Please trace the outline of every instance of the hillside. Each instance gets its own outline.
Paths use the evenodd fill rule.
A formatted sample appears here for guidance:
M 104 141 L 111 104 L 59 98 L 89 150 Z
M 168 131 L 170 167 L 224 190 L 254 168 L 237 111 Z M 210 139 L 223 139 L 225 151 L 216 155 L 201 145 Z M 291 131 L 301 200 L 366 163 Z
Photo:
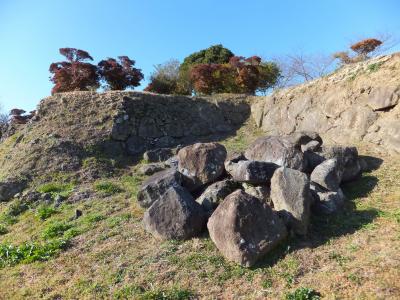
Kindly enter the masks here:
M 396 105 L 400 102 L 400 53 L 379 57 L 355 64 L 345 65 L 331 74 L 311 82 L 287 89 L 277 91 L 267 97 L 257 97 L 252 106 L 252 115 L 257 125 L 267 132 L 273 134 L 286 134 L 296 131 L 307 130 L 319 132 L 324 139 L 333 143 L 360 144 L 358 143 L 370 144 L 373 148 L 392 153 L 400 153 L 400 105 Z
M 220 95 L 212 97 L 164 96 L 140 92 L 78 92 L 57 94 L 40 101 L 36 118 L 27 124 L 18 126 L 0 141 L 0 299 L 281 299 L 308 288 L 318 291 L 323 299 L 398 299 L 400 292 L 400 162 L 400 107 L 398 93 L 400 78 L 400 56 L 396 54 L 341 68 L 331 75 L 306 84 L 277 91 L 270 96 L 250 97 L 242 95 Z M 231 153 L 245 150 L 256 138 L 270 134 L 288 134 L 299 130 L 317 131 L 327 144 L 355 145 L 368 170 L 354 182 L 344 183 L 342 188 L 347 200 L 342 210 L 333 215 L 312 217 L 308 234 L 303 237 L 292 236 L 249 269 L 224 259 L 205 230 L 200 236 L 184 241 L 159 241 L 142 228 L 144 209 L 138 204 L 137 193 L 140 186 L 149 176 L 142 173 L 150 162 L 143 158 L 143 151 L 168 147 L 173 154 L 183 146 L 197 142 L 219 141 Z

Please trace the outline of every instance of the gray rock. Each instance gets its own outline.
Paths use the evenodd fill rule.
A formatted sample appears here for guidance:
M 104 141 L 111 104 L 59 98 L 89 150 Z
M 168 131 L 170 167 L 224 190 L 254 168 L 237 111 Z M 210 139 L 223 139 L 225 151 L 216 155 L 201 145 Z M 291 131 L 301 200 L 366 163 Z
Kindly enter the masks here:
M 243 266 L 250 267 L 282 241 L 287 235 L 286 228 L 275 212 L 265 203 L 254 197 L 240 190 L 237 190 L 226 198 L 217 208 L 208 221 L 207 226 L 212 240 L 225 258 L 240 264 Z
M 308 229 L 310 213 L 310 207 L 313 200 L 311 195 L 309 186 L 310 184 L 307 175 L 299 171 L 284 167 L 282 167 L 276 170 L 271 180 L 271 197 L 275 210 L 280 212 L 282 216 L 284 216 L 286 224 L 296 233 L 302 235 L 306 234 Z
M 303 153 L 307 151 L 313 151 L 313 152 L 317 151 L 320 147 L 321 145 L 319 141 L 313 140 L 307 143 L 308 144 L 301 145 L 301 149 Z
M 144 228 L 154 236 L 161 239 L 170 239 L 185 240 L 195 236 L 201 232 L 205 226 L 206 220 L 205 214 L 201 206 L 193 198 L 185 188 L 178 186 L 173 186 L 168 189 L 159 200 L 153 203 L 149 209 L 145 212 L 143 220 Z
M 227 172 L 231 175 L 234 181 L 240 182 L 244 182 L 254 184 L 265 184 L 269 183 L 272 176 L 274 172 L 279 166 L 274 163 L 269 162 L 241 160 L 237 162 L 229 161 L 225 162 L 225 168 Z
M 298 145 L 290 141 L 290 139 L 285 137 L 272 136 L 268 136 L 257 139 L 245 152 L 245 157 L 249 160 L 269 162 L 274 163 L 280 166 L 283 166 L 302 171 L 306 170 L 307 166 L 307 161 L 305 158 Z
M 168 148 L 156 148 L 158 149 L 154 149 L 146 151 L 143 156 L 144 160 L 148 161 L 149 162 L 161 162 L 165 161 L 174 155 L 172 149 Z
M 171 169 L 170 169 L 156 173 L 149 178 L 142 184 L 138 193 L 137 199 L 140 206 L 146 208 L 151 206 L 156 200 L 160 199 L 163 194 L 171 187 L 180 185 L 182 181 L 181 174 L 175 170 Z
M 273 204 L 270 197 L 271 190 L 269 185 L 261 185 L 255 186 L 247 183 L 243 183 L 242 186 L 245 192 L 250 195 L 255 197 L 266 203 L 268 203 L 271 207 Z
M 224 198 L 238 188 L 238 184 L 231 180 L 227 179 L 220 181 L 216 182 L 207 187 L 207 188 L 195 201 L 200 204 L 206 212 L 210 215 Z
M 27 181 L 18 179 L 7 179 L 7 180 L 0 182 L 0 202 L 5 201 L 7 201 L 14 197 L 15 195 L 23 191 L 27 186 Z
M 339 166 L 337 159 L 328 159 L 323 162 L 316 167 L 311 174 L 310 180 L 315 183 L 323 187 L 328 190 L 332 191 L 336 191 L 339 189 L 342 178 L 342 174 L 343 174 L 342 170 Z
M 169 167 L 178 170 L 178 163 L 179 163 L 177 155 L 176 155 L 174 156 L 173 156 L 165 161 L 164 164 Z
M 346 198 L 341 189 L 340 188 L 336 191 L 329 191 L 325 190 L 317 185 L 311 184 L 310 187 L 311 192 L 315 200 L 312 206 L 312 209 L 315 213 L 330 214 L 334 213 L 343 207 Z
M 384 87 L 379 87 L 374 89 L 370 94 L 368 98 L 367 103 L 374 111 L 381 110 L 383 109 L 392 107 L 398 104 L 400 100 L 400 86 L 386 86 Z
M 287 139 L 294 144 L 299 148 L 313 141 L 318 143 L 318 145 L 322 145 L 323 144 L 323 140 L 322 139 L 317 132 L 305 131 L 298 131 L 300 132 L 295 132 L 291 134 L 286 136 Z
M 346 168 L 350 168 L 348 177 L 346 174 L 346 179 L 352 177 L 359 175 L 350 171 L 354 171 L 354 165 L 359 164 L 358 159 L 358 152 L 356 147 L 334 146 L 322 146 L 317 152 L 308 151 L 304 153 L 308 162 L 308 166 L 310 171 L 311 171 L 317 166 L 326 160 L 331 159 L 337 159 L 339 167 L 344 172 Z
M 139 169 L 139 173 L 144 175 L 148 175 L 149 176 L 166 169 L 166 167 L 164 163 L 152 163 L 150 164 L 146 164 L 140 167 Z
M 227 154 L 224 146 L 217 143 L 198 143 L 185 147 L 179 150 L 178 155 L 178 169 L 183 175 L 184 185 L 191 191 L 195 190 L 218 179 L 224 173 L 224 163 Z

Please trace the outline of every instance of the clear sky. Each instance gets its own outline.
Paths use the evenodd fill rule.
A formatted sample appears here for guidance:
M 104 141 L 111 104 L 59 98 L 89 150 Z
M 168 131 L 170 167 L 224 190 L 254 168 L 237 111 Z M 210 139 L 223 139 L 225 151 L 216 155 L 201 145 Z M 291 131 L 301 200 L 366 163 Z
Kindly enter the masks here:
M 73 47 L 88 51 L 94 58 L 96 63 L 103 58 L 126 55 L 137 61 L 137 67 L 142 69 L 147 79 L 151 72 L 154 64 L 162 63 L 171 58 L 182 59 L 189 54 L 212 45 L 221 43 L 236 54 L 245 56 L 258 55 L 267 58 L 300 51 L 304 53 L 330 53 L 347 48 L 350 42 L 357 39 L 372 36 L 382 31 L 400 35 L 400 0 L 253 0 L 242 1 L 226 0 L 34 0 L 0 0 L 0 101 L 6 111 L 14 107 L 30 110 L 43 98 L 49 95 L 52 85 L 49 81 L 48 68 L 51 62 L 63 60 L 57 51 L 61 47 Z

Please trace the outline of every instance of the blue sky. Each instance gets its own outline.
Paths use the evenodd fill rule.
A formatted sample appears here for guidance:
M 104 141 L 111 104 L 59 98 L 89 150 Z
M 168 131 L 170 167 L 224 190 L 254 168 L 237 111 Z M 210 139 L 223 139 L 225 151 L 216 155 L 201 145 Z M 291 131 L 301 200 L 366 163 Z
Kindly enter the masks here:
M 73 47 L 86 50 L 93 56 L 96 62 L 104 58 L 126 55 L 137 61 L 137 67 L 142 69 L 147 79 L 151 72 L 154 64 L 162 63 L 171 58 L 181 59 L 193 52 L 220 43 L 229 48 L 236 54 L 245 56 L 258 55 L 267 58 L 300 51 L 304 53 L 330 53 L 347 48 L 350 42 L 365 37 L 373 36 L 380 32 L 400 34 L 400 0 L 307 0 L 253 1 L 203 0 L 199 1 L 177 0 L 120 0 L 0 0 L 0 99 L 5 111 L 15 107 L 32 110 L 41 99 L 49 95 L 52 85 L 49 81 L 49 63 L 62 60 L 58 52 L 59 47 Z M 138 89 L 143 89 L 144 83 Z

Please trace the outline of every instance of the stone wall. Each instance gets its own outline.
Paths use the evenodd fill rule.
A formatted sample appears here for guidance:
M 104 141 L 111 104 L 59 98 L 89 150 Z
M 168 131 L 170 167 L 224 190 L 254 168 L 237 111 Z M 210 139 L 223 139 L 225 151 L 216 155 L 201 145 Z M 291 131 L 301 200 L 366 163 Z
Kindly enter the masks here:
M 123 98 L 119 109 L 113 120 L 111 139 L 124 143 L 129 154 L 137 154 L 142 152 L 146 149 L 157 147 L 172 147 L 181 144 L 186 144 L 202 140 L 210 140 L 231 134 L 247 120 L 250 115 L 250 107 L 245 97 L 237 96 L 221 96 L 217 98 L 206 98 L 175 96 L 165 96 L 143 93 L 120 93 L 119 97 Z

